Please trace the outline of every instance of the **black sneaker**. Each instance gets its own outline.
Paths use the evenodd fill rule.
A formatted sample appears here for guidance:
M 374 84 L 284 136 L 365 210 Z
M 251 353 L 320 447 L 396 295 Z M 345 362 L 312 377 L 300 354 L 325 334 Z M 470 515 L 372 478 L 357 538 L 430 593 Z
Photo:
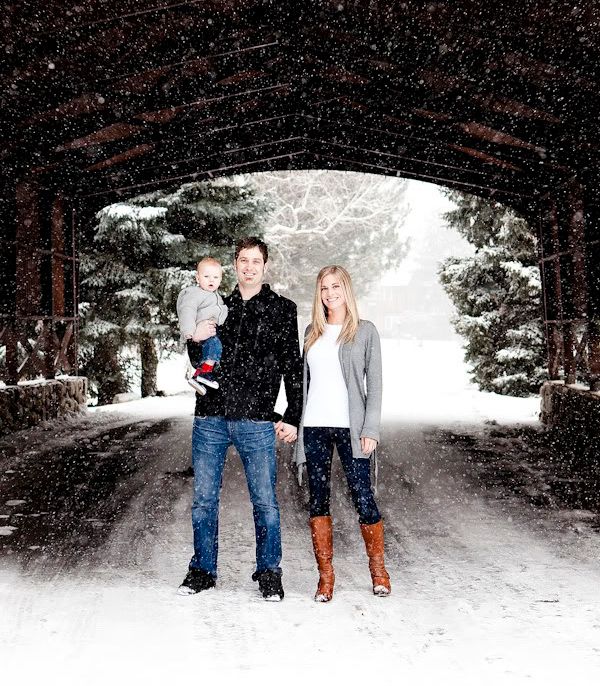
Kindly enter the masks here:
M 266 570 L 262 572 L 255 572 L 252 576 L 252 581 L 258 581 L 259 589 L 262 594 L 264 599 L 268 601 L 277 602 L 281 601 L 284 597 L 284 592 L 281 579 L 281 574 L 272 570 Z
M 190 568 L 182 583 L 179 587 L 177 591 L 179 595 L 191 595 L 214 587 L 216 583 L 215 577 L 209 573 L 201 569 Z

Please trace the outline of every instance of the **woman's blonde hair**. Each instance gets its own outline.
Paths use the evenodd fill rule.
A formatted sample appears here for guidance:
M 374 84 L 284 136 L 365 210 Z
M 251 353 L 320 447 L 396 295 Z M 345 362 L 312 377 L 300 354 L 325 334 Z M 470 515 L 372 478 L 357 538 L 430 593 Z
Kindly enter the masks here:
M 346 269 L 337 265 L 329 265 L 321 269 L 317 275 L 315 291 L 313 300 L 311 328 L 305 341 L 304 350 L 308 350 L 324 332 L 327 321 L 327 311 L 322 301 L 321 292 L 322 280 L 328 275 L 332 274 L 338 277 L 346 303 L 346 316 L 338 340 L 343 344 L 354 340 L 359 324 L 358 310 L 350 276 Z

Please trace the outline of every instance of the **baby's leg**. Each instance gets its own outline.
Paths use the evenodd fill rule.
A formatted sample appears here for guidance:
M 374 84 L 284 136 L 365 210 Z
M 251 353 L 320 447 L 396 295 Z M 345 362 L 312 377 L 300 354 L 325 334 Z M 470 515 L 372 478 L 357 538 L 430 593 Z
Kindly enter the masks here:
M 222 349 L 222 344 L 216 335 L 204 341 L 203 346 L 201 364 L 194 375 L 194 379 L 206 385 L 214 388 L 218 388 L 218 383 L 213 377 L 213 372 L 216 362 L 220 360 Z

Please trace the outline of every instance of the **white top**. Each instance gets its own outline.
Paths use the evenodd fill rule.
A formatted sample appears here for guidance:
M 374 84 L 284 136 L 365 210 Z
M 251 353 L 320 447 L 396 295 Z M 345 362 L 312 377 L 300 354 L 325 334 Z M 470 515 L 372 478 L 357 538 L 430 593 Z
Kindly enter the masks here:
M 326 324 L 324 334 L 310 347 L 306 358 L 310 375 L 310 381 L 308 391 L 303 426 L 308 427 L 331 427 L 350 428 L 349 414 L 348 393 L 343 376 L 339 356 L 339 344 L 337 340 L 342 328 L 341 324 Z

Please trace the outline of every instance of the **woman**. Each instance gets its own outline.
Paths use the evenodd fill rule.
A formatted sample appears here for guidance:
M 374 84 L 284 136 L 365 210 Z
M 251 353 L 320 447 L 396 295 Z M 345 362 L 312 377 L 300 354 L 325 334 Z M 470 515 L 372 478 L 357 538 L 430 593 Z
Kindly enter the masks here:
M 370 458 L 378 444 L 381 407 L 381 353 L 377 330 L 370 321 L 360 320 L 349 274 L 343 267 L 333 265 L 322 268 L 317 277 L 312 313 L 312 323 L 306 330 L 304 348 L 304 409 L 298 438 L 297 463 L 306 462 L 310 496 L 310 524 L 314 551 L 319 571 L 319 584 L 314 599 L 319 602 L 331 601 L 334 586 L 332 521 L 330 513 L 331 469 L 333 446 L 337 448 L 357 513 L 368 556 L 374 595 L 387 596 L 391 591 L 390 579 L 384 564 L 384 542 L 383 523 L 372 492 L 370 474 Z

